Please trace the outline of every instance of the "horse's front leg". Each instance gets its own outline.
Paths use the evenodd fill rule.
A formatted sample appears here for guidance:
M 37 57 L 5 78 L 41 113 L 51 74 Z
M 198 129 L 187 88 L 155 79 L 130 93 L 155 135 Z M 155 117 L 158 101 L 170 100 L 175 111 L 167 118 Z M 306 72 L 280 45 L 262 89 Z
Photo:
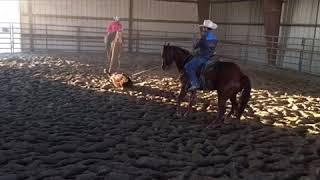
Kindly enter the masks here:
M 177 102 L 176 109 L 177 116 L 181 117 L 182 116 L 181 105 L 181 101 L 183 100 L 187 93 L 186 89 L 186 85 L 184 84 L 182 84 L 179 94 L 177 98 Z
M 221 123 L 223 121 L 226 110 L 226 103 L 228 98 L 227 98 L 223 95 L 221 95 L 218 91 L 218 114 L 215 120 L 209 124 L 208 128 L 213 126 L 216 123 Z
M 192 111 L 192 107 L 194 103 L 194 101 L 196 97 L 196 91 L 192 91 L 190 96 L 189 101 L 188 108 L 185 114 L 184 113 L 184 117 L 188 117 L 189 115 Z
M 120 44 L 118 56 L 118 72 L 120 70 L 121 66 L 120 58 L 121 56 L 123 46 L 122 48 L 122 42 L 121 40 Z
M 236 93 L 232 95 L 230 99 L 232 105 L 231 110 L 226 117 L 224 122 L 226 123 L 230 123 L 232 119 L 232 115 L 236 115 L 236 112 L 238 108 L 238 103 L 236 97 L 237 93 Z

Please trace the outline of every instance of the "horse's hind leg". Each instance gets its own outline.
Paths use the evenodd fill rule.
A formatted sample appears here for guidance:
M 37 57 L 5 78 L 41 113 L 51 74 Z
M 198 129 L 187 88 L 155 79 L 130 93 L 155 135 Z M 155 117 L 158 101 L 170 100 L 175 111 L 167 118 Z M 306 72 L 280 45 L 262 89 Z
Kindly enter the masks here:
M 238 103 L 236 98 L 237 94 L 236 92 L 235 95 L 234 93 L 230 99 L 232 106 L 231 110 L 229 114 L 229 116 L 234 115 L 235 115 L 238 108 Z
M 119 71 L 121 67 L 120 68 L 121 64 L 119 56 L 118 59 L 118 68 L 117 66 L 118 71 Z
M 227 98 L 221 95 L 222 96 L 218 96 L 218 115 L 215 121 L 218 122 L 222 122 L 226 111 L 226 106 Z
M 122 43 L 120 47 L 119 46 L 118 59 L 118 69 L 122 68 L 120 67 L 121 65 L 120 59 L 122 51 Z
M 237 94 L 238 93 L 236 93 L 232 95 L 230 99 L 232 105 L 231 110 L 228 114 L 225 121 L 226 123 L 226 120 L 231 120 L 231 116 L 234 115 L 236 115 L 236 112 L 238 108 L 238 103 L 236 98 Z
M 106 62 L 106 67 L 105 71 L 108 71 L 110 74 L 110 68 L 109 68 L 111 64 L 112 46 L 112 37 L 110 36 L 113 36 L 109 34 L 105 39 L 105 46 Z

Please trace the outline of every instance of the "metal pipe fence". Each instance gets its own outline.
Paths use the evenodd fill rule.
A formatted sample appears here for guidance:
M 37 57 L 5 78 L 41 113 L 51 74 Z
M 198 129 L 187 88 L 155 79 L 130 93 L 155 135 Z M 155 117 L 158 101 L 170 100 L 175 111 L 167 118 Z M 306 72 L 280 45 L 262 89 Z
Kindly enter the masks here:
M 275 37 L 267 36 L 239 35 L 233 34 L 221 38 L 217 48 L 218 55 L 240 63 L 249 63 L 251 62 L 263 64 L 267 64 L 270 57 L 276 57 L 276 67 L 285 68 L 317 75 L 320 75 L 320 39 L 305 38 L 297 37 Z M 8 52 L 10 53 L 36 51 L 57 51 L 80 52 L 103 52 L 105 48 L 104 42 L 105 28 L 100 27 L 78 26 L 53 25 L 49 24 L 32 24 L 32 26 L 26 23 L 0 23 L 0 52 Z M 169 42 L 172 44 L 191 50 L 196 37 L 200 35 L 196 33 L 171 32 L 142 30 L 133 29 L 131 38 L 129 39 L 129 34 L 128 30 L 124 30 L 124 47 L 125 51 L 129 51 L 129 43 L 132 48 L 131 52 L 156 53 L 161 53 L 162 47 L 165 42 Z M 267 51 L 268 49 L 274 51 Z

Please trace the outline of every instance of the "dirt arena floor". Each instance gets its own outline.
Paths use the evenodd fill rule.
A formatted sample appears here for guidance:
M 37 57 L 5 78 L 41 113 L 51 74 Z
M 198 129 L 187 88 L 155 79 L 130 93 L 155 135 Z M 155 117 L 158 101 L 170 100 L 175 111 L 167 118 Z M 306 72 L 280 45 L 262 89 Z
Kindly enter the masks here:
M 262 66 L 248 66 L 242 67 L 252 80 L 253 87 L 252 98 L 240 123 L 228 123 L 209 129 L 204 129 L 216 115 L 216 92 L 200 92 L 192 116 L 184 120 L 175 116 L 175 99 L 179 86 L 174 66 L 168 73 L 158 69 L 133 78 L 136 87 L 126 90 L 113 89 L 103 74 L 104 58 L 102 54 L 17 54 L 15 55 L 0 55 L 0 180 L 28 179 L 44 179 L 49 180 L 68 179 L 91 180 L 99 179 L 114 180 L 184 179 L 197 180 L 233 179 L 258 180 L 315 180 L 320 179 L 320 77 L 310 76 L 288 71 L 273 70 Z M 122 70 L 130 74 L 161 64 L 160 55 L 127 54 L 122 57 Z

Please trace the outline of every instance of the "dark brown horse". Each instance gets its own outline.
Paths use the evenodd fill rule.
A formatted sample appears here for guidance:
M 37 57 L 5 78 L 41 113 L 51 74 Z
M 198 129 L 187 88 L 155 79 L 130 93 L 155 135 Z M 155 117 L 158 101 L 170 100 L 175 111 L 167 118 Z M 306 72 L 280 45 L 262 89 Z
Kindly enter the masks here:
M 202 74 L 203 78 L 206 83 L 206 90 L 217 90 L 218 98 L 218 115 L 215 121 L 219 122 L 223 121 L 224 115 L 226 111 L 226 102 L 230 99 L 232 106 L 230 113 L 228 115 L 229 117 L 234 114 L 239 121 L 242 115 L 247 104 L 250 98 L 251 88 L 251 83 L 248 77 L 242 72 L 237 64 L 230 62 L 217 61 L 214 63 L 209 63 Z M 165 70 L 173 63 L 175 63 L 177 68 L 180 73 L 180 79 L 181 87 L 179 95 L 177 101 L 177 113 L 181 116 L 180 104 L 183 98 L 186 96 L 188 87 L 190 86 L 190 82 L 188 77 L 185 71 L 184 65 L 193 58 L 190 52 L 184 49 L 174 46 L 170 46 L 169 44 L 163 46 L 162 57 L 163 61 L 162 65 L 162 69 Z M 193 102 L 196 96 L 196 92 L 192 91 L 190 97 L 188 109 L 185 115 L 186 117 L 191 111 Z M 238 105 L 237 98 L 237 94 L 242 91 L 240 98 L 240 105 Z M 200 74 L 200 70 L 198 70 L 198 74 Z

